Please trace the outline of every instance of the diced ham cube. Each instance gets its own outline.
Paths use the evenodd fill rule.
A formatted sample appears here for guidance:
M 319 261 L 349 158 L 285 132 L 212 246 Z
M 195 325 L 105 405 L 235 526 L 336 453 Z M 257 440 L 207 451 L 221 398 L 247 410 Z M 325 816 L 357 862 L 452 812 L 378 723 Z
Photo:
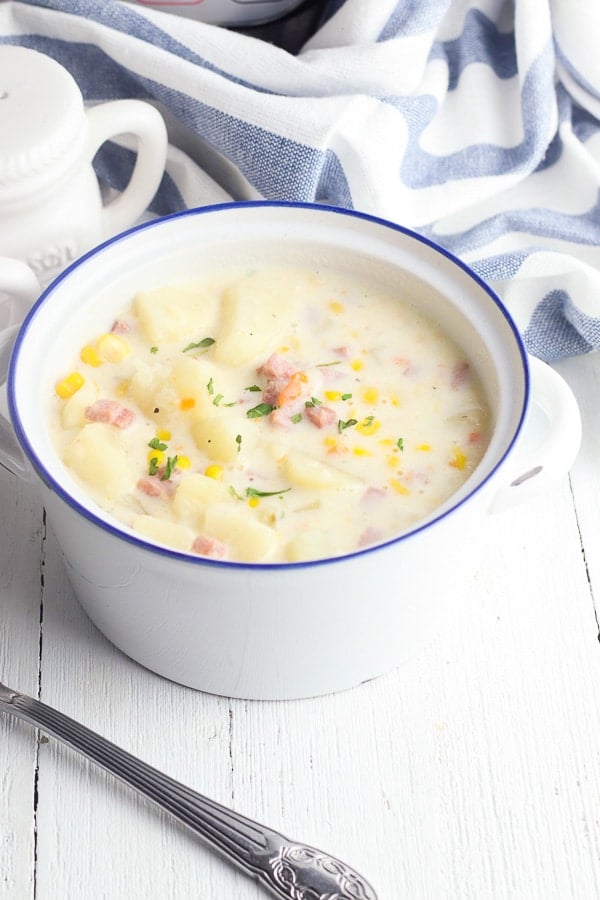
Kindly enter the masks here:
M 358 545 L 360 548 L 368 546 L 382 540 L 383 536 L 382 532 L 372 526 L 368 526 L 362 533 L 359 538 Z
M 308 419 L 320 429 L 334 424 L 337 420 L 337 413 L 332 409 L 326 406 L 318 405 L 317 406 L 307 407 L 305 412 Z
M 292 419 L 288 411 L 284 411 L 279 409 L 274 409 L 268 416 L 270 424 L 277 427 L 281 427 L 289 430 L 293 425 Z
M 280 378 L 285 381 L 289 380 L 296 370 L 292 363 L 286 357 L 281 354 L 273 353 L 262 366 L 257 369 L 257 374 L 266 376 L 268 378 Z
M 263 392 L 263 401 L 273 406 L 283 406 L 299 398 L 304 391 L 304 385 L 300 382 L 307 382 L 306 376 L 298 371 L 286 357 L 277 353 L 273 353 L 262 366 L 257 369 L 257 374 L 268 378 Z
M 164 497 L 166 493 L 165 483 L 161 483 L 159 479 L 155 476 L 146 475 L 137 482 L 137 489 L 148 496 L 157 497 Z
M 366 490 L 362 498 L 362 502 L 368 506 L 376 505 L 381 500 L 386 497 L 387 492 L 385 489 L 372 486 L 369 486 Z
M 198 535 L 195 539 L 191 548 L 194 553 L 211 558 L 218 559 L 223 559 L 226 554 L 226 545 L 217 539 L 203 535 Z
M 284 378 L 272 378 L 268 380 L 263 393 L 263 401 L 272 406 L 276 406 L 279 396 L 288 383 L 289 380 Z
M 93 404 L 85 409 L 85 416 L 89 421 L 107 423 L 121 429 L 128 427 L 135 419 L 135 413 L 115 400 L 109 399 L 99 399 Z
M 465 384 L 469 377 L 470 373 L 470 369 L 469 364 L 465 361 L 458 362 L 453 365 L 450 374 L 450 384 L 452 389 L 456 390 Z
M 111 333 L 121 334 L 128 333 L 131 329 L 129 324 L 124 320 L 116 319 L 111 328 Z
M 162 479 L 165 470 L 163 466 L 155 475 L 144 475 L 137 483 L 137 489 L 148 496 L 155 497 L 159 497 L 165 499 L 170 497 L 174 492 L 180 477 L 179 472 L 172 472 L 170 479 Z

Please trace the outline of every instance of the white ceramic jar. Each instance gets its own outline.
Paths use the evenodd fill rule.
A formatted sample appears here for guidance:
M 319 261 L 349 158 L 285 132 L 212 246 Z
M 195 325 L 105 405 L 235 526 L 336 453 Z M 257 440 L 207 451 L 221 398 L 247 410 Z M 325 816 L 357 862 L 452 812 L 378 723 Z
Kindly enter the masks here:
M 141 5 L 193 19 L 207 23 L 228 26 L 250 26 L 262 24 L 279 18 L 301 5 L 304 0 L 164 0 L 160 3 L 153 0 L 133 0 Z
M 166 127 L 160 114 L 148 103 L 132 100 L 112 101 L 85 110 L 81 92 L 72 76 L 52 58 L 28 48 L 3 45 L 0 52 L 0 255 L 21 260 L 32 268 L 42 285 L 49 283 L 65 266 L 94 245 L 136 222 L 152 200 L 163 176 L 167 149 Z M 119 196 L 105 204 L 91 161 L 99 147 L 110 138 L 127 134 L 137 138 L 137 158 L 129 184 Z

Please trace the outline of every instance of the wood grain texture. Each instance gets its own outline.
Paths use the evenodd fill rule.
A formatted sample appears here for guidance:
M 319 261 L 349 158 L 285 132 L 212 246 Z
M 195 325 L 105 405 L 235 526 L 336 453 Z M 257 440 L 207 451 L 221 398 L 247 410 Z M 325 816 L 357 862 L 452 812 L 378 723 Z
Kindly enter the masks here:
M 600 895 L 600 651 L 595 607 L 600 596 L 600 457 L 597 403 L 600 360 L 591 356 L 561 363 L 560 368 L 580 399 L 585 427 L 583 448 L 570 477 L 553 494 L 485 520 L 471 576 L 448 624 L 436 641 L 403 667 L 354 690 L 319 699 L 278 703 L 232 701 L 192 691 L 154 676 L 116 651 L 87 619 L 71 593 L 52 532 L 29 492 L 0 470 L 0 496 L 3 510 L 0 576 L 2 676 L 9 684 L 35 694 L 40 677 L 41 697 L 194 788 L 282 831 L 345 858 L 375 884 L 381 900 L 592 900 Z M 0 813 L 0 900 L 159 900 L 257 900 L 266 895 L 249 879 L 231 869 L 192 836 L 119 783 L 53 741 L 37 743 L 33 730 L 0 720 L 0 758 L 3 802 Z

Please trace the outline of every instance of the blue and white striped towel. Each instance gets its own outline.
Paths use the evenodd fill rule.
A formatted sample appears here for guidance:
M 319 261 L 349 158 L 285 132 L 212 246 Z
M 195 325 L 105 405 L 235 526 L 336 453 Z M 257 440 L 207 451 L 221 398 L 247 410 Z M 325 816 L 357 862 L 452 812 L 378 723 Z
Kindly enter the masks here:
M 240 33 L 117 0 L 0 0 L 0 42 L 20 43 L 49 54 L 73 73 L 88 103 L 131 96 L 155 102 L 168 119 L 171 147 L 168 172 L 152 210 L 160 214 L 234 196 L 323 202 L 373 213 L 421 231 L 465 260 L 497 290 L 513 314 L 531 352 L 547 361 L 600 348 L 600 52 L 600 2 L 589 0 L 324 0 L 322 24 L 297 54 Z M 123 184 L 130 161 L 126 150 L 114 148 L 98 161 L 103 176 L 116 188 Z

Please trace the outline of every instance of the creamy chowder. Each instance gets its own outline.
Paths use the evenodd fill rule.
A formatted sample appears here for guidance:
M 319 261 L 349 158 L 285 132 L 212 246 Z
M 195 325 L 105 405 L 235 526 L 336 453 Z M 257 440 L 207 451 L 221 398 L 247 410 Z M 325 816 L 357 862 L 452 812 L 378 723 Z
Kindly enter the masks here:
M 117 319 L 74 351 L 52 398 L 51 428 L 56 447 L 67 468 L 99 505 L 144 538 L 186 552 L 217 559 L 257 562 L 301 561 L 345 554 L 403 533 L 436 509 L 461 486 L 481 460 L 489 439 L 489 413 L 482 389 L 466 355 L 437 324 L 387 288 L 342 272 L 282 267 L 219 273 L 201 281 L 171 284 L 137 295 Z

